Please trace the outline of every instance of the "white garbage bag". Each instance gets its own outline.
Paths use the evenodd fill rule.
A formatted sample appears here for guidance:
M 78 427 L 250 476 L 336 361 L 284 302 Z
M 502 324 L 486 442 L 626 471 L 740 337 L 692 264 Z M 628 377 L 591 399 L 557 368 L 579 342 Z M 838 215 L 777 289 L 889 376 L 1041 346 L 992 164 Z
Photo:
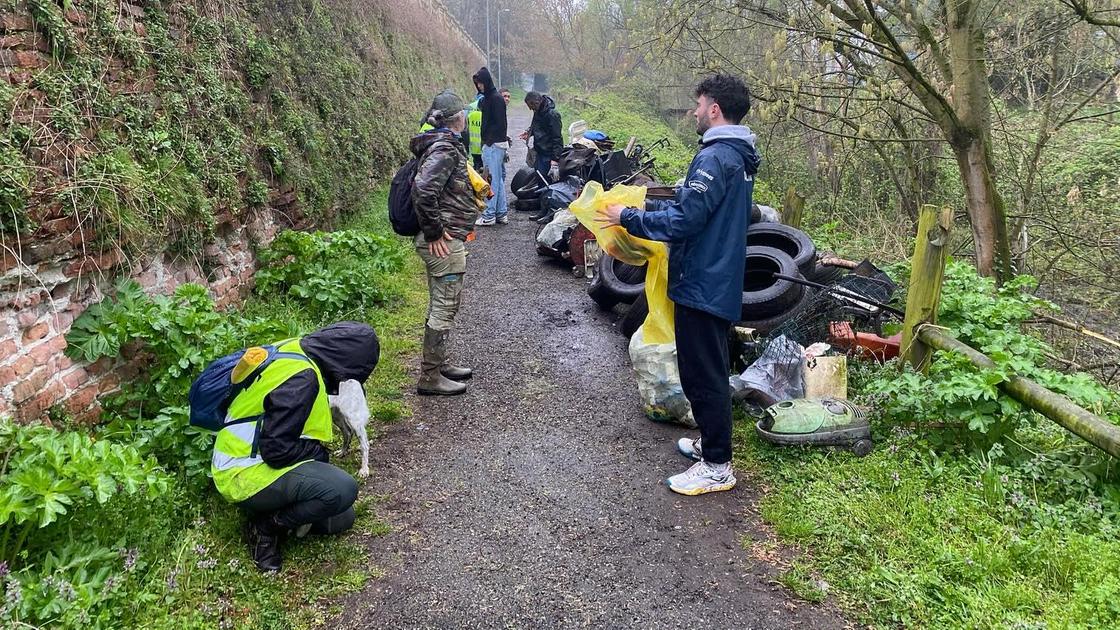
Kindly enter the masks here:
M 804 383 L 802 369 L 804 361 L 804 347 L 783 335 L 768 343 L 761 356 L 740 375 L 730 377 L 729 382 L 734 398 L 745 392 L 751 392 L 755 400 L 765 407 L 780 401 L 804 398 Z
M 579 224 L 579 220 L 567 209 L 562 209 L 557 211 L 552 221 L 542 228 L 536 239 L 538 245 L 554 250 L 566 251 L 567 247 L 564 243 L 570 238 L 572 232 Z
M 659 344 L 646 344 L 643 339 L 643 326 L 636 331 L 630 342 L 629 351 L 638 386 L 639 393 L 645 413 L 651 420 L 659 422 L 675 422 L 691 428 L 697 427 L 689 402 L 684 394 L 680 381 L 675 343 Z

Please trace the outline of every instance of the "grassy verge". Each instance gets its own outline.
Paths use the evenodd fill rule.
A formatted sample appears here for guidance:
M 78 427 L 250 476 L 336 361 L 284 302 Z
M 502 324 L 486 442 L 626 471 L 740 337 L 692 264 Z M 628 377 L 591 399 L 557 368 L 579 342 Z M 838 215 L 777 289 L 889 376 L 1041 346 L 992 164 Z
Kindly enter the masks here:
M 861 621 L 877 627 L 968 628 L 1106 628 L 1120 624 L 1120 609 L 1114 604 L 1120 585 L 1120 546 L 1110 525 L 1081 531 L 1016 508 L 1023 498 L 1004 495 L 982 466 L 971 458 L 937 454 L 921 437 L 905 432 L 876 435 L 877 450 L 862 460 L 844 452 L 827 452 L 798 449 L 779 450 L 761 443 L 746 420 L 736 427 L 737 464 L 760 479 L 766 491 L 761 504 L 761 513 L 781 541 L 798 549 L 797 559 L 784 569 L 782 583 L 807 601 L 834 601 Z

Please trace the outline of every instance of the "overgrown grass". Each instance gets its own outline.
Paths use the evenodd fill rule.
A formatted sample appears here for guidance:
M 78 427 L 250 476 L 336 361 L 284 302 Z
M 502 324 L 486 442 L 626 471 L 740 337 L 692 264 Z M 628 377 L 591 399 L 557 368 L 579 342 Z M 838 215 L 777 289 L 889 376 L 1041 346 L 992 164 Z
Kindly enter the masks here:
M 965 628 L 1105 628 L 1120 625 L 1120 607 L 1115 602 L 1120 590 L 1120 543 L 1114 535 L 1076 530 L 1058 523 L 1035 523 L 1029 513 L 1011 504 L 1018 498 L 1000 493 L 975 459 L 938 453 L 918 436 L 905 432 L 876 434 L 876 451 L 862 459 L 848 453 L 803 449 L 779 449 L 760 443 L 748 421 L 736 423 L 736 463 L 761 480 L 767 491 L 761 503 L 762 515 L 780 538 L 802 552 L 786 570 L 781 582 L 808 601 L 834 600 L 861 621 L 878 627 Z
M 738 464 L 766 482 L 761 514 L 782 541 L 793 544 L 802 553 L 784 572 L 781 582 L 806 601 L 834 599 L 859 619 L 877 627 L 966 628 L 1102 628 L 1120 625 L 1120 607 L 1113 603 L 1120 587 L 1120 531 L 1115 520 L 1120 490 L 1113 460 L 1000 392 L 996 386 L 1011 372 L 1026 376 L 1119 423 L 1120 397 L 1084 374 L 1062 374 L 1043 366 L 1047 345 L 1021 330 L 1021 323 L 1046 304 L 1023 293 L 1028 279 L 1016 279 L 998 290 L 966 264 L 952 261 L 947 268 L 939 320 L 963 341 L 993 357 L 998 367 L 979 371 L 967 361 L 940 352 L 926 375 L 900 368 L 895 361 L 882 366 L 852 362 L 850 390 L 870 410 L 877 448 L 863 460 L 839 451 L 776 449 L 760 443 L 747 419 L 741 417 L 735 432 Z M 891 268 L 901 280 L 906 269 Z

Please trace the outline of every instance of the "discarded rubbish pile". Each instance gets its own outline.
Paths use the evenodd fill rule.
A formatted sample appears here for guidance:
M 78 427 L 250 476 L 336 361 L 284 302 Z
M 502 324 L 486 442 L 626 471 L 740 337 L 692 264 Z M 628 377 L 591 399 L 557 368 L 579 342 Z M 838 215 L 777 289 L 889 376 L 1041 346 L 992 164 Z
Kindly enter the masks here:
M 577 121 L 569 127 L 570 143 L 562 151 L 547 180 L 532 168 L 533 155 L 529 156 L 526 167 L 518 171 L 511 180 L 511 188 L 516 198 L 514 209 L 534 213 L 531 218 L 542 225 L 535 235 L 535 249 L 539 255 L 571 263 L 578 273 L 586 273 L 590 266 L 592 276 L 599 252 L 594 234 L 588 230 L 579 230 L 565 210 L 588 182 L 598 182 L 606 191 L 618 184 L 656 184 L 651 175 L 654 162 L 649 150 L 667 141 L 663 138 L 647 149 L 633 138 L 622 151 L 615 148 L 615 143 L 603 132 L 587 129 L 584 121 Z
M 745 369 L 729 381 L 734 399 L 743 403 L 757 420 L 756 431 L 760 438 L 777 446 L 806 445 L 846 448 L 861 457 L 872 450 L 870 426 L 861 410 L 847 402 L 847 358 L 852 357 L 885 360 L 898 355 L 899 335 L 882 338 L 884 319 L 889 316 L 900 317 L 902 313 L 889 305 L 897 286 L 885 274 L 865 260 L 831 284 L 820 284 L 795 314 L 767 332 L 737 325 L 731 338 L 732 354 Z
M 893 281 L 867 261 L 856 264 L 819 253 L 811 238 L 800 230 L 782 224 L 774 209 L 755 205 L 748 230 L 741 316 L 728 340 L 736 374 L 728 377 L 735 399 L 757 418 L 756 431 L 761 439 L 780 446 L 799 444 L 845 448 L 864 456 L 872 449 L 870 429 L 863 412 L 847 401 L 847 359 L 853 357 L 883 360 L 898 356 L 898 336 L 883 337 L 885 319 L 900 313 L 889 305 L 896 289 Z M 674 333 L 674 308 L 668 297 L 668 245 L 633 237 L 620 227 L 602 228 L 594 219 L 610 204 L 643 209 L 647 198 L 673 199 L 677 189 L 645 179 L 646 186 L 629 185 L 647 171 L 632 139 L 625 151 L 614 151 L 582 141 L 573 143 L 553 171 L 557 184 L 549 184 L 534 172 L 517 174 L 513 187 L 521 202 L 533 200 L 541 226 L 536 235 L 537 253 L 571 263 L 579 274 L 589 277 L 588 296 L 601 308 L 620 313 L 619 328 L 630 340 L 629 351 L 644 411 L 651 420 L 696 427 L 690 405 L 681 388 Z

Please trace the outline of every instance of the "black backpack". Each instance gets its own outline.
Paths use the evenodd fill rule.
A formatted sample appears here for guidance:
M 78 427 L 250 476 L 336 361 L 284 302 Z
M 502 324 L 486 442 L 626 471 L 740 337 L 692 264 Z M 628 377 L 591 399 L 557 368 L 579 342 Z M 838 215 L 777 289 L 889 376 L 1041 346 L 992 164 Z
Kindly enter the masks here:
M 421 230 L 412 199 L 412 190 L 418 166 L 418 159 L 412 158 L 399 168 L 392 180 L 388 200 L 388 211 L 392 228 L 397 235 L 415 237 Z

